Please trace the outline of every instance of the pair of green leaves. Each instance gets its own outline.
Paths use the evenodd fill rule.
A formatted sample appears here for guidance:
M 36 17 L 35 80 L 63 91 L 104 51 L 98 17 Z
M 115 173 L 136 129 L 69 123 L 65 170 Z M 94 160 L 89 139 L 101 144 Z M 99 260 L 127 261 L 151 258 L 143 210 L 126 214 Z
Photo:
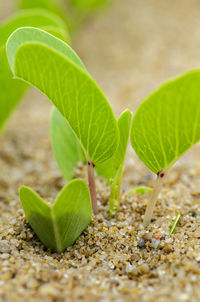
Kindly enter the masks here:
M 0 97 L 0 129 L 2 127 L 23 96 L 27 88 L 27 84 L 26 84 L 21 81 L 17 80 L 13 80 L 13 76 L 11 71 L 7 60 L 5 48 L 5 44 L 9 36 L 13 31 L 19 27 L 24 26 L 28 26 L 32 25 L 36 27 L 41 27 L 50 32 L 56 35 L 63 40 L 68 41 L 69 39 L 67 30 L 66 26 L 60 18 L 53 14 L 49 13 L 44 10 L 25 10 L 14 15 L 6 21 L 0 26 L 0 88 L 1 92 Z
M 90 195 L 87 185 L 81 180 L 74 180 L 67 184 L 63 189 L 52 206 L 43 201 L 36 193 L 29 188 L 24 186 L 21 187 L 19 193 L 22 205 L 26 216 L 33 229 L 43 243 L 54 251 L 61 253 L 67 247 L 72 245 L 86 227 L 87 227 L 91 220 L 92 214 Z

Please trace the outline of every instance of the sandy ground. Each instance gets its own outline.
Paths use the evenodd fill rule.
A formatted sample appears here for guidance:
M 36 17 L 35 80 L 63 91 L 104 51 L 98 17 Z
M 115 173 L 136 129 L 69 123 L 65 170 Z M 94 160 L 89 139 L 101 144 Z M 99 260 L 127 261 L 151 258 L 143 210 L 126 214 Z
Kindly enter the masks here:
M 130 196 L 122 194 L 121 210 L 115 219 L 109 219 L 107 212 L 108 187 L 97 179 L 98 198 L 101 205 L 99 214 L 73 247 L 61 255 L 53 254 L 44 248 L 33 233 L 24 218 L 18 198 L 18 189 L 21 184 L 29 185 L 48 200 L 53 200 L 64 184 L 63 180 L 57 167 L 51 149 L 49 134 L 49 115 L 52 105 L 36 91 L 31 91 L 13 115 L 0 139 L 0 224 L 0 301 L 7 301 L 172 301 L 200 301 L 199 283 L 200 279 L 200 233 L 199 229 L 200 171 L 199 145 L 196 146 L 184 156 L 172 170 L 164 187 L 154 216 L 155 220 L 146 231 L 141 224 L 148 197 Z M 117 116 L 127 107 L 134 111 L 139 103 L 162 82 L 187 70 L 199 67 L 200 61 L 200 3 L 196 0 L 185 1 L 128 0 L 124 1 L 116 0 L 111 8 L 103 13 L 89 19 L 74 39 L 73 46 L 81 57 L 88 69 L 108 96 Z M 153 176 L 136 157 L 130 147 L 122 187 L 123 192 L 134 186 L 142 184 L 153 185 Z M 169 227 L 177 212 L 181 213 L 180 223 L 172 237 L 168 237 Z M 9 7 L 0 10 L 0 18 L 5 17 L 12 4 L 8 1 L 2 5 Z

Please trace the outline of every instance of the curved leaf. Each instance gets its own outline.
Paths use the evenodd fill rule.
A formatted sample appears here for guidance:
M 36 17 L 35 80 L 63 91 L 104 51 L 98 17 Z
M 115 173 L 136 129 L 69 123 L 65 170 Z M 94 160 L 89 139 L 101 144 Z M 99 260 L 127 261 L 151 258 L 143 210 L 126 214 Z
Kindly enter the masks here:
M 54 104 L 68 121 L 74 132 L 78 138 L 87 156 L 87 159 L 92 161 L 96 164 L 104 161 L 111 157 L 115 151 L 118 144 L 118 132 L 117 123 L 111 108 L 108 102 L 100 89 L 88 73 L 80 59 L 76 54 L 66 43 L 39 29 L 26 27 L 16 30 L 10 37 L 7 43 L 7 54 L 10 66 L 15 77 L 22 79 L 36 87 L 46 95 Z
M 17 80 L 13 80 L 13 76 L 8 63 L 7 56 L 6 58 L 5 44 L 8 38 L 12 31 L 21 26 L 28 25 L 32 25 L 42 27 L 46 30 L 52 32 L 58 36 L 63 39 L 68 40 L 68 37 L 65 24 L 62 21 L 62 20 L 55 15 L 47 12 L 43 10 L 26 10 L 19 13 L 15 14 L 0 26 L 0 92 L 1 90 L 0 99 L 0 129 L 8 118 L 23 96 L 28 86 L 21 81 Z
M 160 171 L 167 171 L 172 164 L 185 152 L 200 139 L 200 70 L 196 70 L 185 74 L 164 84 L 144 101 L 139 107 L 134 116 L 131 129 L 131 143 L 136 153 L 149 169 L 156 173 Z
M 19 191 L 20 198 L 26 217 L 34 231 L 45 246 L 60 253 L 73 244 L 83 231 L 87 227 L 91 221 L 92 215 L 91 201 L 89 191 L 87 185 L 81 180 L 74 180 L 64 187 L 63 189 L 52 206 L 48 204 L 31 189 L 22 185 Z

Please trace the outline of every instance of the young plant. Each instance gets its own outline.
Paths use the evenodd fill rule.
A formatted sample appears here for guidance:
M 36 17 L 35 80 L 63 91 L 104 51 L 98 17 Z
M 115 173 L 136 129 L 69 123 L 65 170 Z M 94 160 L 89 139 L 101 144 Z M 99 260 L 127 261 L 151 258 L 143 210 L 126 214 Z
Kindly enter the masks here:
M 91 203 L 89 191 L 87 185 L 81 180 L 73 180 L 63 188 L 53 205 L 49 205 L 28 187 L 22 186 L 19 191 L 20 199 L 26 216 L 31 226 L 39 238 L 46 247 L 50 248 L 54 251 L 60 253 L 73 244 L 83 231 L 87 227 L 91 221 L 92 213 Z
M 32 25 L 36 27 L 41 27 L 50 32 L 53 33 L 65 41 L 69 40 L 68 36 L 68 32 L 66 26 L 60 18 L 53 14 L 49 13 L 44 10 L 25 10 L 13 15 L 0 26 L 0 87 L 1 91 L 0 98 L 0 130 L 23 96 L 28 87 L 26 83 L 18 80 L 13 80 L 13 76 L 9 66 L 8 61 L 6 56 L 5 45 L 8 38 L 11 33 L 16 29 L 21 26 L 26 26 Z
M 118 120 L 118 127 L 120 136 L 119 137 L 119 142 L 118 147 L 112 157 L 103 163 L 97 166 L 97 173 L 105 178 L 110 186 L 109 211 L 110 215 L 113 218 L 119 209 L 119 203 L 120 193 L 121 181 L 124 167 L 124 163 L 130 134 L 130 130 L 132 114 L 127 108 L 121 115 Z
M 58 110 L 54 108 L 52 112 L 51 119 L 51 132 L 52 146 L 54 154 L 60 170 L 62 173 L 66 181 L 68 181 L 72 179 L 74 168 L 77 162 L 81 161 L 86 162 L 85 156 L 80 144 L 79 143 L 70 126 L 67 122 L 61 115 Z M 111 216 L 115 215 L 119 208 L 119 199 L 121 180 L 123 171 L 124 163 L 130 132 L 130 128 L 132 115 L 129 110 L 125 110 L 121 115 L 118 121 L 119 137 L 119 143 L 117 148 L 115 152 L 111 158 L 101 164 L 96 166 L 96 170 L 98 174 L 103 177 L 107 180 L 111 190 L 109 204 L 109 211 Z
M 67 44 L 44 31 L 36 28 L 24 27 L 16 30 L 9 38 L 7 44 L 7 53 L 9 64 L 14 75 L 17 79 L 21 79 L 30 84 L 36 87 L 48 97 L 69 123 L 80 143 L 88 163 L 88 176 L 90 192 L 92 201 L 93 211 L 97 213 L 97 204 L 95 191 L 94 172 L 94 167 L 112 157 L 118 145 L 119 136 L 117 122 L 110 106 L 107 100 L 100 89 L 89 74 L 80 59 L 76 54 Z
M 148 204 L 144 218 L 144 224 L 147 225 L 150 223 L 157 198 L 167 174 L 172 165 L 192 146 L 199 141 L 200 137 L 200 70 L 195 70 L 187 73 L 175 79 L 168 82 L 163 85 L 146 99 L 139 107 L 134 116 L 131 128 L 131 140 L 132 146 L 139 157 L 146 165 L 149 169 L 153 171 L 157 176 L 156 184 L 150 200 Z

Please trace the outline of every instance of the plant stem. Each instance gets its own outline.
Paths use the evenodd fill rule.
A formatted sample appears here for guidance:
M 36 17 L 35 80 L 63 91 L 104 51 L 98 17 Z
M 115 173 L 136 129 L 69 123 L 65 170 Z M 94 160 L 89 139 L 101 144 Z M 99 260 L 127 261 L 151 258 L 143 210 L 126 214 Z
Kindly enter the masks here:
M 145 227 L 146 226 L 151 222 L 151 221 L 153 213 L 157 200 L 158 197 L 162 187 L 163 181 L 165 179 L 165 175 L 167 175 L 163 172 L 161 171 L 157 173 L 157 177 L 155 185 L 150 199 L 148 203 L 144 217 L 143 223 Z
M 88 182 L 90 193 L 92 203 L 93 213 L 96 214 L 97 214 L 98 210 L 97 204 L 96 193 L 95 179 L 94 170 L 95 165 L 90 161 L 88 161 Z
M 111 217 L 114 217 L 116 213 L 119 209 L 119 205 L 120 191 L 121 179 L 122 177 L 123 167 L 122 165 L 119 169 L 117 174 L 115 178 L 111 184 L 110 186 L 110 190 L 109 207 L 109 213 Z

